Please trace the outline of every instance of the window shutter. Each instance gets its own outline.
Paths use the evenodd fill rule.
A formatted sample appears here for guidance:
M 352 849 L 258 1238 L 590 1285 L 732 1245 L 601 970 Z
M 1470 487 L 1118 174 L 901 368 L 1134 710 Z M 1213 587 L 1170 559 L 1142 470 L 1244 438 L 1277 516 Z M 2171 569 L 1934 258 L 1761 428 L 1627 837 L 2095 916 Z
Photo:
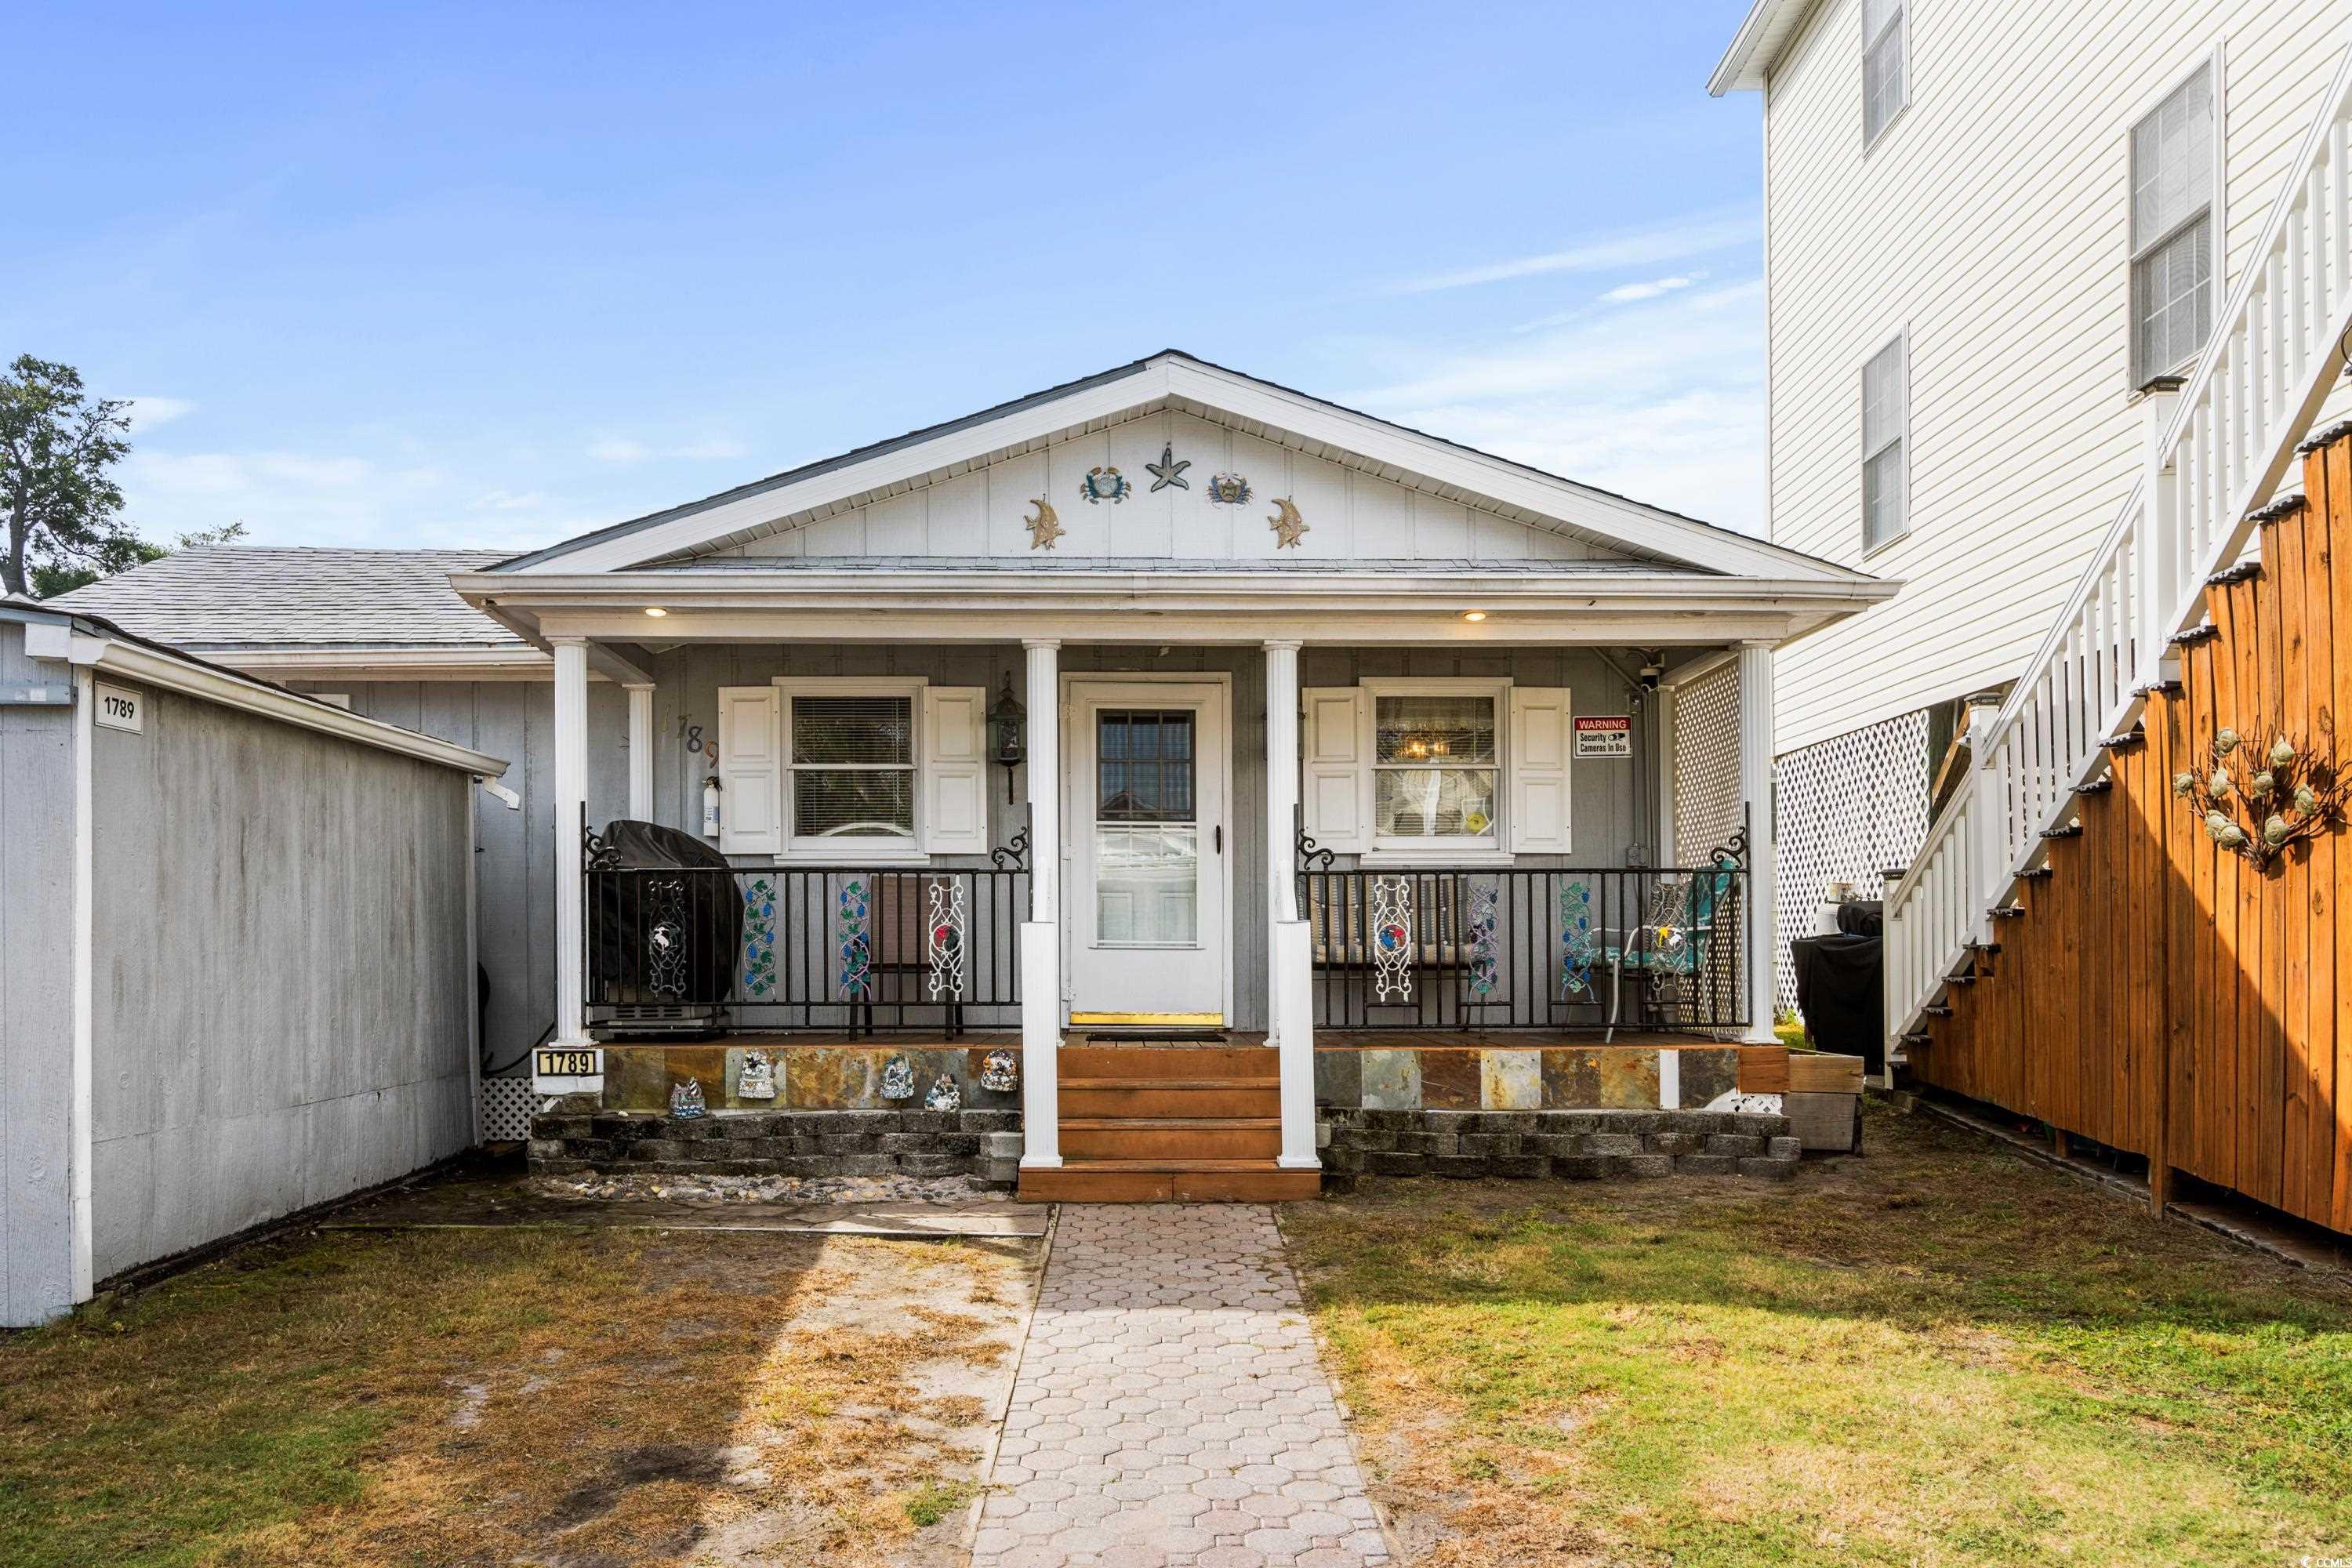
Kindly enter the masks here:
M 778 854 L 782 850 L 778 691 L 771 687 L 722 687 L 719 692 L 719 774 L 721 784 L 719 849 L 728 854 Z M 699 817 L 699 799 L 690 803 L 690 815 Z
M 1369 694 L 1357 687 L 1304 689 L 1302 797 L 1306 831 L 1320 847 L 1342 853 L 1362 853 L 1370 847 L 1371 832 L 1371 705 Z
M 921 829 L 924 849 L 934 854 L 982 854 L 989 848 L 986 787 L 986 688 L 926 688 L 923 700 L 922 755 L 920 760 Z
M 1510 788 L 1510 847 L 1514 853 L 1567 853 L 1570 847 L 1570 753 L 1571 746 L 1570 692 L 1565 689 L 1512 689 L 1509 694 L 1510 750 L 1506 761 Z

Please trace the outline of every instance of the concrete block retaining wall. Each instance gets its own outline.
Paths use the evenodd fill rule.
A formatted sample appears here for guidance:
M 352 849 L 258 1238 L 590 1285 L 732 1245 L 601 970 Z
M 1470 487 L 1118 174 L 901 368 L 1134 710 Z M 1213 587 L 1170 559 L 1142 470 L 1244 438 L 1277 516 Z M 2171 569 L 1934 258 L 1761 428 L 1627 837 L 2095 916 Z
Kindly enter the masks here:
M 966 1175 L 1009 1186 L 1017 1175 L 1019 1112 L 1006 1110 L 921 1110 L 729 1111 L 695 1118 L 561 1106 L 535 1119 L 528 1155 L 534 1173 L 573 1174 L 593 1171 L 618 1173 L 753 1176 Z
M 1320 1109 L 1317 1136 L 1328 1191 L 1351 1191 L 1361 1176 L 1397 1175 L 1593 1179 L 1608 1177 L 1662 1177 L 1677 1173 L 1784 1178 L 1795 1173 L 1801 1150 L 1783 1115 L 1715 1111 L 1473 1111 Z

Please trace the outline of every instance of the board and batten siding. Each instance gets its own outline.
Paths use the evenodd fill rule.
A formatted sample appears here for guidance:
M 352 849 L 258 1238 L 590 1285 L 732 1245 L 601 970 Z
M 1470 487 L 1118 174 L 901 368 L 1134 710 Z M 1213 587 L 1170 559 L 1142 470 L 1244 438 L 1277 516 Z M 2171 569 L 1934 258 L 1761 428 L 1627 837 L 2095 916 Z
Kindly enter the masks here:
M 714 557 L 1025 557 L 1033 547 L 1024 519 L 1035 515 L 1036 498 L 1049 500 L 1065 531 L 1053 546 L 1053 558 L 1360 560 L 1624 560 L 1626 552 L 1466 506 L 1176 411 L 1160 411 L 1066 440 L 711 553 Z M 1100 467 L 1116 467 L 1135 489 L 1120 502 L 1088 502 L 1080 494 L 1081 480 Z M 1280 549 L 1268 521 L 1276 498 L 1292 499 L 1308 527 L 1295 548 Z M 1252 488 L 1248 502 L 1231 506 L 1209 500 L 1209 480 L 1218 473 L 1239 473 Z M 1147 465 L 1160 462 L 1164 447 L 1192 464 L 1181 475 L 1188 486 L 1154 489 Z
M 352 711 L 511 761 L 501 784 L 522 797 L 520 808 L 509 809 L 485 792 L 477 801 L 477 897 L 479 963 L 489 983 L 482 1041 L 485 1070 L 502 1076 L 527 1072 L 529 1049 L 551 1028 L 554 1018 L 553 851 L 556 826 L 547 805 L 552 787 L 552 686 L 549 680 L 367 682 L 307 680 L 289 683 L 303 690 L 347 695 Z M 591 820 L 597 826 L 627 813 L 626 697 L 621 687 L 593 681 L 589 689 L 591 742 L 587 789 Z
M 2129 128 L 2219 47 L 2226 161 L 2216 208 L 2228 289 L 2260 237 L 2271 204 L 2345 46 L 2351 16 L 2340 0 L 2085 0 L 2066 6 L 1924 5 L 1908 7 L 1910 103 L 1865 154 L 1861 129 L 1861 0 L 1823 0 L 1790 42 L 1767 88 L 1765 140 L 1770 402 L 1770 514 L 1775 542 L 1906 582 L 1894 601 L 1808 637 L 1778 658 L 1778 751 L 1782 753 L 2011 678 L 2028 662 L 2138 474 L 2145 417 L 2129 376 Z M 1860 369 L 1900 331 L 1909 346 L 1909 533 L 1864 558 L 1861 542 Z
M 146 700 L 144 732 L 96 729 L 92 757 L 94 856 L 92 1194 L 94 1272 L 99 1279 L 425 1166 L 473 1141 L 470 1044 L 475 986 L 468 953 L 468 795 L 476 785 L 466 773 L 171 692 L 138 687 Z
M 37 1322 L 72 1299 L 73 1258 L 69 1188 L 73 1043 L 74 843 L 73 813 L 75 715 L 70 706 L 0 707 L 0 1325 Z M 58 666 L 25 658 L 23 626 L 0 622 L 0 683 L 64 683 L 72 679 Z

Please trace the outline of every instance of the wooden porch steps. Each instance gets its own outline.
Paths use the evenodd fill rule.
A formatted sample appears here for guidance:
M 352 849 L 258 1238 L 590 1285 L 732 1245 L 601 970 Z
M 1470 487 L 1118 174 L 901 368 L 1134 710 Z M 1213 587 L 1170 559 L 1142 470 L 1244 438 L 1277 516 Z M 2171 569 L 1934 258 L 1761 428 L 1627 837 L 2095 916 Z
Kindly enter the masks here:
M 1268 1202 L 1317 1196 L 1320 1189 L 1320 1172 L 1281 1169 L 1275 1161 L 1280 1148 L 1279 1079 L 1269 1047 L 1213 1045 L 1139 1047 L 1093 1044 L 1064 1047 L 1059 1056 L 1058 1100 L 1062 1168 L 1023 1170 L 1018 1193 L 1023 1200 L 1077 1202 Z

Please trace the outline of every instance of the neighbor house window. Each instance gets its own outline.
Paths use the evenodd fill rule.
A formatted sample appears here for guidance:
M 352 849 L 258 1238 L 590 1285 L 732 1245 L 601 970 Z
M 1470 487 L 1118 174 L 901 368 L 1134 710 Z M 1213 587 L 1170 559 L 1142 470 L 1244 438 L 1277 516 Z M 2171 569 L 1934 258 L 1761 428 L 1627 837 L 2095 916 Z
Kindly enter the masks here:
M 2213 194 L 2216 187 L 2212 69 L 2210 63 L 2178 88 L 2133 128 L 2130 150 L 2133 360 L 2136 384 L 2178 372 L 2195 359 L 2211 331 L 2213 315 Z
M 1864 0 L 1864 77 L 1865 147 L 1872 143 L 1907 101 L 1906 35 L 1906 6 L 1903 0 Z
M 1469 692 L 1376 692 L 1374 696 L 1374 839 L 1382 847 L 1496 845 L 1501 689 Z
M 1902 536 L 1907 530 L 1906 479 L 1907 389 L 1906 340 L 1899 336 L 1867 362 L 1863 372 L 1863 542 L 1866 552 Z
M 788 694 L 785 719 L 790 765 L 791 836 L 793 849 L 854 848 L 865 844 L 908 846 L 915 837 L 915 698 L 913 694 Z

